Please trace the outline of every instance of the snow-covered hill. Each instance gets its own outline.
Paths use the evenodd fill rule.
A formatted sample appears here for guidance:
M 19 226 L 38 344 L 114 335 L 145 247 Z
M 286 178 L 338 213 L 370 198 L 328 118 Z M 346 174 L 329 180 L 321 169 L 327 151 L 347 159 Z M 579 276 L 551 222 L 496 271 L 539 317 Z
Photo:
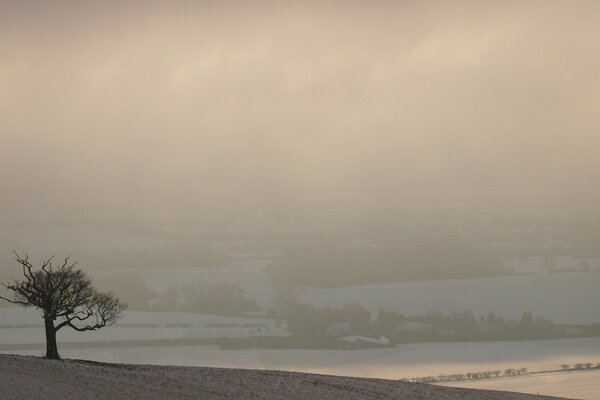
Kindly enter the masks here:
M 471 400 L 531 400 L 552 398 L 517 393 L 450 388 L 388 380 L 343 377 L 287 372 L 232 369 L 116 364 L 110 364 L 73 360 L 52 361 L 39 358 L 10 355 L 0 355 L 0 397 L 5 400 L 20 399 L 34 400 L 103 399 L 167 399 L 171 400 L 186 399 L 333 399 L 349 399 L 448 400 L 452 399 Z

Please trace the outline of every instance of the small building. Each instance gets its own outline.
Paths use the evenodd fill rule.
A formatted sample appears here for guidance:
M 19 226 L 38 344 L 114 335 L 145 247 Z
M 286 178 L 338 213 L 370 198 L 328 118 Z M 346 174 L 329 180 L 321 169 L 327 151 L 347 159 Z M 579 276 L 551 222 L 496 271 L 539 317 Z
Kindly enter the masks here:
M 346 349 L 352 349 L 371 348 L 384 347 L 389 346 L 392 342 L 387 338 L 382 335 L 379 339 L 362 336 L 354 335 L 342 337 L 339 342 L 339 347 Z

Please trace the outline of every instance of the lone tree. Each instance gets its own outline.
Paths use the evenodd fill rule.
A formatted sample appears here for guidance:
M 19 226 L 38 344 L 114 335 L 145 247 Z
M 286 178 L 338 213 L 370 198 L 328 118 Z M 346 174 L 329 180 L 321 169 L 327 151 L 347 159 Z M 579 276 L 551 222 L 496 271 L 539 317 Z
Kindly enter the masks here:
M 111 293 L 98 291 L 93 287 L 90 279 L 82 270 L 75 268 L 78 262 L 71 262 L 68 256 L 61 265 L 53 265 L 51 258 L 43 262 L 39 270 L 34 270 L 27 255 L 23 259 L 15 252 L 15 259 L 22 267 L 24 279 L 15 280 L 11 283 L 1 283 L 5 288 L 13 292 L 13 299 L 0 296 L 3 300 L 26 307 L 34 307 L 40 310 L 45 323 L 46 347 L 46 359 L 60 359 L 56 342 L 56 332 L 67 325 L 78 331 L 94 331 L 116 322 L 121 316 L 127 305 L 121 302 Z

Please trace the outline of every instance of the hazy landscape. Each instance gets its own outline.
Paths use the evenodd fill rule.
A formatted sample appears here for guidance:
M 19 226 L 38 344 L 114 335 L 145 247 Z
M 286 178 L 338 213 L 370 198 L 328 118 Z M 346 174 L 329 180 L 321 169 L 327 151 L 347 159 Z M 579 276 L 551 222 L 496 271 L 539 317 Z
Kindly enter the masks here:
M 600 185 L 600 120 L 600 4 L 595 1 L 327 1 L 104 1 L 100 2 L 0 0 L 0 397 L 12 399 L 147 398 L 266 398 L 533 399 L 539 396 L 600 400 Z
M 269 271 L 278 264 L 282 251 L 273 246 L 257 251 L 249 248 L 239 233 L 231 243 L 220 237 L 212 243 L 206 239 L 203 246 L 219 248 L 221 263 L 192 266 L 175 261 L 164 268 L 142 266 L 119 268 L 113 266 L 85 268 L 99 285 L 110 288 L 130 303 L 130 309 L 115 326 L 83 335 L 72 330 L 59 333 L 63 357 L 121 363 L 263 369 L 398 380 L 525 368 L 528 375 L 437 383 L 441 385 L 506 390 L 513 390 L 512 380 L 520 392 L 588 399 L 600 399 L 597 371 L 562 370 L 561 366 L 600 362 L 600 336 L 595 329 L 589 338 L 576 330 L 581 326 L 593 326 L 600 316 L 590 302 L 600 284 L 599 259 L 590 254 L 584 257 L 564 251 L 552 256 L 540 250 L 514 250 L 506 243 L 504 253 L 520 254 L 500 257 L 488 252 L 502 269 L 502 273 L 487 277 L 464 277 L 354 285 L 291 285 L 272 278 Z M 517 331 L 516 337 L 458 336 L 460 332 L 448 331 L 450 336 L 422 340 L 428 332 L 420 332 L 419 337 L 397 336 L 394 347 L 340 350 L 329 337 L 280 344 L 256 340 L 295 336 L 278 304 L 286 291 L 293 294 L 293 301 L 320 309 L 341 309 L 348 304 L 361 304 L 375 322 L 380 309 L 410 316 L 461 313 L 468 309 L 477 320 L 490 314 L 520 321 L 525 311 L 566 326 L 572 331 L 562 338 L 540 340 Z M 68 243 L 76 243 L 80 253 L 87 254 L 89 248 L 106 257 L 119 257 L 121 251 L 115 249 L 119 244 L 146 255 L 173 242 L 157 235 L 130 234 L 100 230 L 55 229 L 51 230 L 21 230 L 3 234 L 5 242 L 15 249 L 22 242 L 46 235 L 53 241 L 50 245 L 59 251 L 67 251 Z M 44 345 L 43 326 L 36 311 L 12 307 L 0 308 L 0 352 L 40 356 Z M 188 286 L 210 288 L 212 284 L 240 288 L 220 300 L 206 298 L 213 308 L 193 309 L 181 289 Z M 235 349 L 221 338 L 246 340 L 253 337 L 255 341 L 247 348 Z M 7 259 L 4 274 L 16 274 Z M 176 297 L 169 303 L 169 290 Z M 11 236 L 21 239 L 10 244 Z

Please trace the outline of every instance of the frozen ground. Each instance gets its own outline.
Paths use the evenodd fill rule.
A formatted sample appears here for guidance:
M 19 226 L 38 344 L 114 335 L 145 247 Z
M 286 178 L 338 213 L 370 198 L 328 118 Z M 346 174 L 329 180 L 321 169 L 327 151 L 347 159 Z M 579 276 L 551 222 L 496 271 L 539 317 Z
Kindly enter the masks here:
M 3 400 L 26 399 L 62 400 L 75 399 L 171 399 L 242 399 L 246 398 L 265 399 L 351 399 L 446 400 L 454 399 L 469 400 L 528 400 L 549 398 L 517 393 L 449 388 L 387 380 L 315 375 L 274 371 L 180 367 L 165 367 L 145 365 L 101 364 L 82 361 L 53 361 L 30 357 L 0 355 L 0 386 Z

